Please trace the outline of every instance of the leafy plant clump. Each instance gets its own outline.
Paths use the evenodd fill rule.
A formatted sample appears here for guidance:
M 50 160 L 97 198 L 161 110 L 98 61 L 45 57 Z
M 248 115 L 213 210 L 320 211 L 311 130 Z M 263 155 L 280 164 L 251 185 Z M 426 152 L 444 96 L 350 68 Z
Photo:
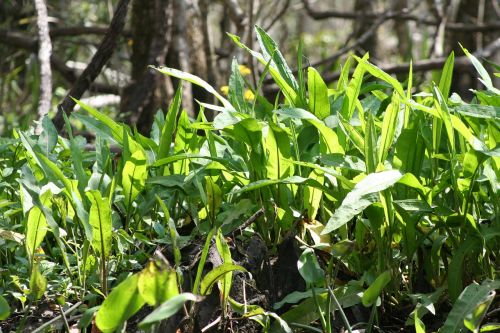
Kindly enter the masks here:
M 368 57 L 349 57 L 336 86 L 328 87 L 314 67 L 294 75 L 269 34 L 256 27 L 261 52 L 250 50 L 234 35 L 229 36 L 264 66 L 257 87 L 244 80 L 239 63 L 234 59 L 226 97 L 200 78 L 171 68 L 155 68 L 160 72 L 199 85 L 214 95 L 220 105 L 200 103 L 198 119 L 190 119 L 181 107 L 181 85 L 166 114 L 158 112 L 149 138 L 78 101 L 81 109 L 66 120 L 67 138 L 59 135 L 48 118 L 42 119 L 42 134 L 14 130 L 12 137 L 0 139 L 0 242 L 0 319 L 4 327 L 30 330 L 99 328 L 103 332 L 139 330 L 148 331 L 244 331 L 260 329 L 264 332 L 332 332 L 355 329 L 398 331 L 413 326 L 417 333 L 435 329 L 445 332 L 498 330 L 493 309 L 498 308 L 500 229 L 499 187 L 500 93 L 479 61 L 465 50 L 487 90 L 476 90 L 470 104 L 450 92 L 455 55 L 450 55 L 439 80 L 414 93 L 411 67 L 404 83 L 371 64 Z M 268 74 L 280 89 L 273 102 L 262 96 L 261 85 Z M 96 137 L 91 143 L 73 134 L 71 124 L 88 128 Z M 44 309 L 52 309 L 51 322 L 42 324 L 33 319 Z M 203 112 L 214 109 L 218 115 L 209 123 Z M 303 68 L 299 49 L 297 68 Z

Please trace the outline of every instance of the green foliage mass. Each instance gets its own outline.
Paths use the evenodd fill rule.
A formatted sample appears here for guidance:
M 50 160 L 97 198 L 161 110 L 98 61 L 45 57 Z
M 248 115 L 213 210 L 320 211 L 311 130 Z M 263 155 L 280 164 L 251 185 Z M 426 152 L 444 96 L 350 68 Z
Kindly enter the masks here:
M 180 87 L 166 115 L 158 112 L 149 138 L 78 101 L 81 108 L 67 122 L 67 138 L 58 135 L 49 119 L 42 120 L 43 134 L 35 135 L 33 131 L 14 131 L 10 138 L 0 138 L 0 292 L 0 319 L 7 319 L 10 314 L 62 296 L 65 307 L 82 300 L 91 308 L 82 318 L 80 326 L 89 325 L 92 313 L 97 311 L 96 324 L 104 332 L 119 330 L 145 303 L 155 308 L 139 325 L 154 332 L 160 322 L 182 309 L 192 314 L 202 297 L 219 290 L 223 317 L 231 310 L 258 322 L 266 332 L 290 331 L 295 328 L 332 332 L 332 312 L 339 311 L 345 326 L 352 330 L 343 309 L 354 306 L 372 307 L 368 330 L 378 321 L 378 310 L 388 298 L 399 304 L 413 302 L 414 311 L 408 316 L 407 325 L 414 325 L 417 332 L 425 331 L 423 316 L 435 314 L 435 307 L 446 302 L 453 306 L 441 332 L 479 331 L 499 285 L 500 215 L 498 192 L 500 172 L 500 94 L 479 61 L 466 51 L 487 90 L 476 90 L 470 104 L 450 92 L 454 55 L 449 56 L 438 84 L 431 83 L 420 92 L 412 92 L 412 71 L 402 83 L 363 58 L 352 56 L 345 65 L 336 87 L 328 87 L 314 67 L 294 75 L 268 33 L 256 28 L 261 52 L 250 50 L 235 36 L 229 36 L 264 65 L 263 79 L 269 73 L 280 90 L 278 97 L 271 102 L 239 72 L 238 62 L 234 60 L 227 98 L 198 77 L 169 68 L 156 68 L 159 72 L 189 81 L 211 92 L 222 105 L 201 104 L 198 119 L 190 119 L 182 108 Z M 296 304 L 280 315 L 257 306 L 239 303 L 230 296 L 235 271 L 246 272 L 245 268 L 233 262 L 227 239 L 239 228 L 244 238 L 258 234 L 272 253 L 291 234 L 303 245 L 297 268 L 308 289 L 291 293 L 273 307 L 276 311 L 285 303 Z M 195 241 L 203 244 L 197 263 L 183 267 L 180 249 Z M 80 124 L 96 135 L 90 150 L 84 138 L 72 135 L 70 123 Z M 206 263 L 215 250 L 220 256 L 220 264 L 207 272 Z M 339 268 L 350 271 L 352 280 L 337 284 Z M 174 255 L 171 263 L 156 248 L 167 248 Z M 204 114 L 208 108 L 218 112 L 213 121 L 207 121 Z M 188 293 L 182 281 L 194 280 Z M 111 145 L 120 149 L 119 156 L 111 151 Z M 244 222 L 257 211 L 256 219 Z

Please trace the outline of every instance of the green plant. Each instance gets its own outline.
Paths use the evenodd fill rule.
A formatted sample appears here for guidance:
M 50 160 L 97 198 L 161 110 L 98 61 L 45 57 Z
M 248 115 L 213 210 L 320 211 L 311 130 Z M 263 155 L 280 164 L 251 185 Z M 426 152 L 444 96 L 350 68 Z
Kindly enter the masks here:
M 160 322 L 182 309 L 193 321 L 201 299 L 218 286 L 222 320 L 229 320 L 229 311 L 258 322 L 266 332 L 300 330 L 333 332 L 334 315 L 339 314 L 346 329 L 362 326 L 369 330 L 383 324 L 382 309 L 413 303 L 415 308 L 406 321 L 418 331 L 425 331 L 426 315 L 442 304 L 454 305 L 441 331 L 459 331 L 463 326 L 478 331 L 498 285 L 500 220 L 498 200 L 499 152 L 499 94 L 481 63 L 466 51 L 487 90 L 474 92 L 476 97 L 468 104 L 450 92 L 454 58 L 452 53 L 444 66 L 439 84 L 426 85 L 421 92 L 414 95 L 411 68 L 404 84 L 378 68 L 365 57 L 350 56 L 335 88 L 328 87 L 315 69 L 300 70 L 296 79 L 270 35 L 256 27 L 261 52 L 250 50 L 234 35 L 229 36 L 263 65 L 262 77 L 255 88 L 240 75 L 238 61 L 233 61 L 227 99 L 199 77 L 170 68 L 157 68 L 161 72 L 198 85 L 214 95 L 221 105 L 201 103 L 198 119 L 190 119 L 181 107 L 181 87 L 177 92 L 166 115 L 158 112 L 149 138 L 78 101 L 81 108 L 67 122 L 68 138 L 59 136 L 48 119 L 42 120 L 43 134 L 20 130 L 0 140 L 1 190 L 0 195 L 1 279 L 0 319 L 16 309 L 28 312 L 31 306 L 63 295 L 68 304 L 81 300 L 89 308 L 80 321 L 82 329 L 89 325 L 95 312 L 97 326 L 103 331 L 115 331 L 147 304 L 154 309 L 139 325 L 154 332 Z M 306 290 L 296 290 L 274 305 L 272 312 L 257 305 L 237 301 L 231 296 L 237 271 L 247 270 L 234 262 L 235 251 L 226 238 L 236 242 L 250 235 L 260 238 L 273 256 L 283 241 L 294 237 L 303 247 L 297 268 L 306 283 Z M 261 94 L 262 82 L 268 73 L 281 91 L 272 103 Z M 370 315 L 368 323 L 352 323 L 345 310 L 354 306 L 368 307 Z M 72 135 L 70 121 L 95 133 L 90 151 L 84 138 Z M 200 244 L 197 260 L 185 266 L 182 250 L 191 243 Z M 212 123 L 206 120 L 204 113 L 208 108 L 218 112 Z M 167 261 L 157 249 L 167 249 L 171 256 Z M 18 300 L 8 310 L 3 299 Z M 341 271 L 349 276 L 349 281 L 339 280 Z

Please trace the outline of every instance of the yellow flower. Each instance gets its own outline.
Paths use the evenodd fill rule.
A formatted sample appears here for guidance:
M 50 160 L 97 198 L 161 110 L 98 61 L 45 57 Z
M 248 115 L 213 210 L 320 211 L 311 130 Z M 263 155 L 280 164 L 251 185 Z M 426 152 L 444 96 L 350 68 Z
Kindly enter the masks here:
M 251 90 L 246 90 L 244 94 L 244 99 L 248 101 L 253 101 L 255 99 L 255 95 L 254 94 Z
M 247 66 L 243 65 L 239 65 L 239 70 L 241 75 L 246 76 L 251 74 L 251 71 Z
M 227 96 L 229 92 L 229 87 L 227 86 L 222 86 L 220 87 L 220 91 L 221 91 L 223 95 Z

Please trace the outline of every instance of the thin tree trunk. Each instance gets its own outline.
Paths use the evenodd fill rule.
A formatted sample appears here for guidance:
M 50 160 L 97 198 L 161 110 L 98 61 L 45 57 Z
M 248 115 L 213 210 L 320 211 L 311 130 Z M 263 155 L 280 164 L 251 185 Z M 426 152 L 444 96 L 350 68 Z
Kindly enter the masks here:
M 39 43 L 39 48 L 38 57 L 40 64 L 40 91 L 38 111 L 38 116 L 40 120 L 49 112 L 51 106 L 52 92 L 52 77 L 51 64 L 50 60 L 52 51 L 52 45 L 49 33 L 48 16 L 45 0 L 34 0 L 36 12 L 37 12 L 37 23 Z M 37 131 L 41 129 L 39 127 Z

